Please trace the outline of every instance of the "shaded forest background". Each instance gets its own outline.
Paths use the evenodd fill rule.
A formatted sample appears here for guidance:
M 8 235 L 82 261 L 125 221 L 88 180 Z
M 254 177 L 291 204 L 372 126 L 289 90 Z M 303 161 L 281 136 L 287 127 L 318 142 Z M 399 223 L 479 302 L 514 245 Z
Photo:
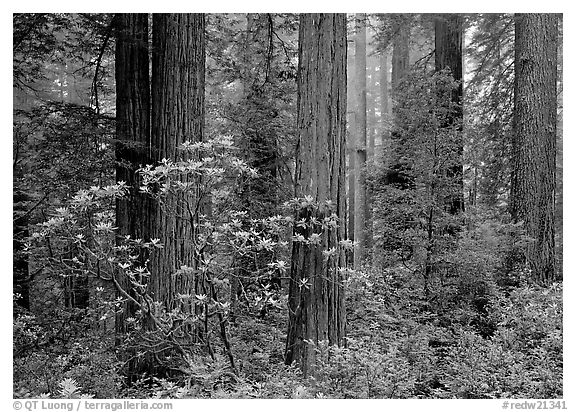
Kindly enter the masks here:
M 14 397 L 355 398 L 562 398 L 562 17 L 550 14 L 259 14 L 13 14 L 13 331 Z

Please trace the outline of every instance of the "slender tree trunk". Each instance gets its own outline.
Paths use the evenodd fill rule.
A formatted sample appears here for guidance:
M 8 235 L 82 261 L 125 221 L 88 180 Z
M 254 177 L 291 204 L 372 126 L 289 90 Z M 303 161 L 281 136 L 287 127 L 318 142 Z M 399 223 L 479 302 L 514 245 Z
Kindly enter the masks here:
M 373 243 L 373 212 L 372 208 L 373 202 L 373 186 L 369 177 L 369 171 L 373 169 L 376 162 L 375 153 L 375 143 L 377 131 L 376 108 L 376 59 L 373 55 L 372 57 L 367 57 L 369 78 L 367 90 L 367 144 L 366 181 L 366 237 L 367 241 L 366 243 L 367 251 L 370 262 L 373 261 L 372 253 Z
M 389 107 L 389 75 L 388 54 L 386 50 L 385 50 L 380 53 L 380 101 L 380 144 L 377 146 L 379 150 L 376 151 L 375 158 L 379 161 L 383 161 L 386 167 L 388 164 L 382 156 L 388 153 L 390 144 L 389 121 L 390 112 Z
M 26 309 L 30 309 L 30 290 L 29 267 L 28 257 L 24 251 L 26 239 L 29 234 L 29 214 L 26 207 L 29 197 L 19 189 L 15 189 L 13 193 L 13 210 L 14 214 L 13 227 L 13 293 L 20 295 L 15 301 L 17 304 Z
M 186 141 L 203 141 L 204 107 L 205 46 L 205 22 L 203 14 L 153 14 L 152 97 L 152 125 L 151 152 L 153 159 L 167 158 L 175 160 L 183 157 L 178 148 Z M 203 281 L 194 277 L 193 271 L 175 273 L 184 266 L 195 269 L 198 263 L 193 244 L 197 232 L 198 218 L 196 203 L 201 201 L 195 193 L 169 195 L 163 200 L 162 208 L 155 214 L 154 237 L 159 238 L 165 247 L 152 255 L 150 263 L 150 277 L 149 290 L 155 300 L 163 303 L 168 310 L 179 306 L 175 298 L 177 294 L 189 294 L 201 290 L 205 292 Z
M 355 180 L 356 182 L 355 172 L 356 166 L 354 146 L 354 138 L 356 131 L 356 114 L 357 108 L 355 88 L 355 74 L 352 49 L 352 42 L 350 42 L 347 51 L 347 68 L 350 68 L 347 77 L 348 82 L 347 93 L 347 116 L 348 120 L 347 137 L 348 180 L 348 188 L 347 193 L 348 205 L 347 238 L 353 241 L 355 229 L 354 225 L 355 221 L 355 195 L 356 189 Z M 350 263 L 353 263 L 353 253 L 348 256 Z
M 368 248 L 368 221 L 366 189 L 367 132 L 366 99 L 366 18 L 365 14 L 356 14 L 356 21 L 355 50 L 355 70 L 357 101 L 355 145 L 356 159 L 355 164 L 356 168 L 355 197 L 355 217 L 354 228 L 355 232 L 354 237 L 355 244 L 354 251 L 354 268 L 357 269 L 366 261 Z
M 377 88 L 376 83 L 376 60 L 373 56 L 367 59 L 368 63 L 367 98 L 367 140 L 368 144 L 367 149 L 367 160 L 370 164 L 374 162 L 375 152 L 375 144 L 377 131 L 376 108 L 376 92 Z
M 409 65 L 409 51 L 410 27 L 406 18 L 404 15 L 397 15 L 395 22 L 395 35 L 393 41 L 392 66 L 392 87 L 393 91 L 397 91 L 399 85 L 403 77 L 407 74 Z
M 478 164 L 474 164 L 473 167 L 474 172 L 473 177 L 473 182 L 471 190 L 470 199 L 470 205 L 472 206 L 476 206 L 477 202 L 478 190 Z
M 558 70 L 557 74 L 558 80 L 558 105 L 557 128 L 556 151 L 556 160 L 557 164 L 556 171 L 555 220 L 556 265 L 555 268 L 555 277 L 558 281 L 563 279 L 563 174 L 563 81 L 563 20 L 560 15 L 558 18 Z
M 391 75 L 392 97 L 392 116 L 394 120 L 397 116 L 397 108 L 395 102 L 396 96 L 399 92 L 399 87 L 403 78 L 407 75 L 408 71 L 410 54 L 409 49 L 410 31 L 409 20 L 407 16 L 402 14 L 394 15 L 394 32 L 392 58 L 392 71 Z M 389 165 L 386 179 L 388 184 L 399 184 L 402 186 L 409 185 L 413 180 L 409 173 L 402 173 L 407 169 L 411 168 L 410 162 L 404 161 L 398 152 L 399 147 L 405 143 L 401 141 L 397 131 L 393 127 L 390 134 Z
M 457 159 L 449 169 L 447 174 L 454 181 L 454 189 L 449 201 L 448 209 L 452 215 L 464 211 L 463 163 L 463 139 L 462 134 L 463 112 L 462 108 L 463 88 L 463 59 L 462 55 L 463 45 L 463 16 L 456 14 L 448 14 L 435 19 L 435 70 L 439 71 L 449 69 L 455 81 L 460 82 L 451 95 L 451 111 L 443 127 L 455 127 L 459 133 L 456 143 Z
M 514 111 L 513 160 L 511 194 L 511 213 L 515 222 L 524 221 L 526 233 L 534 240 L 525 249 L 526 261 L 534 281 L 543 285 L 551 283 L 555 278 L 554 200 L 555 194 L 557 106 L 557 58 L 558 16 L 551 14 L 516 14 L 515 19 L 515 64 Z
M 297 219 L 314 217 L 320 221 L 334 212 L 340 220 L 340 227 L 321 229 L 321 243 L 317 245 L 294 242 L 292 249 L 292 260 L 289 296 L 289 323 L 286 350 L 286 363 L 298 362 L 305 375 L 313 374 L 316 352 L 305 340 L 310 340 L 315 343 L 326 341 L 331 345 L 344 345 L 345 317 L 343 275 L 339 269 L 346 259 L 341 251 L 326 258 L 325 253 L 333 248 L 337 251 L 345 233 L 342 221 L 345 215 L 345 196 L 346 70 L 346 16 L 342 14 L 303 14 L 300 18 L 297 116 L 298 136 L 296 159 L 296 197 L 310 196 L 321 205 L 317 210 L 303 209 L 298 212 Z M 294 233 L 309 237 L 313 232 L 313 228 L 296 227 Z M 333 207 L 327 206 L 325 201 L 333 201 Z
M 148 14 L 117 14 L 116 19 L 116 54 L 115 59 L 116 81 L 116 133 L 117 137 L 116 152 L 116 181 L 126 183 L 129 188 L 129 195 L 125 198 L 116 201 L 116 224 L 118 228 L 118 242 L 122 242 L 124 237 L 128 235 L 133 239 L 150 240 L 150 217 L 154 212 L 153 204 L 149 198 L 139 192 L 140 180 L 136 170 L 140 167 L 150 162 L 149 153 L 150 127 L 150 91 L 148 37 Z M 116 317 L 116 333 L 121 334 L 126 331 L 126 318 L 135 316 L 136 308 L 132 302 L 126 302 Z M 120 271 L 117 276 L 118 284 L 130 295 L 134 295 L 130 280 Z M 142 255 L 139 263 L 143 265 L 148 256 Z

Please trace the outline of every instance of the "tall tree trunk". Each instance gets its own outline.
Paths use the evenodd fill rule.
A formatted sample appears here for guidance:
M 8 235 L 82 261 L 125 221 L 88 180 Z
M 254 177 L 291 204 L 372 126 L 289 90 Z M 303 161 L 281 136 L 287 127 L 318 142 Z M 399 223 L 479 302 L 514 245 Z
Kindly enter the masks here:
M 397 114 L 397 109 L 395 101 L 399 92 L 399 87 L 402 80 L 408 73 L 410 51 L 409 50 L 410 28 L 408 16 L 401 14 L 394 15 L 394 36 L 393 40 L 391 84 L 392 88 L 392 116 L 395 121 Z M 398 152 L 399 146 L 403 144 L 396 130 L 392 128 L 390 135 L 389 165 L 388 166 L 386 179 L 388 184 L 399 184 L 402 186 L 409 186 L 413 179 L 409 173 L 404 173 L 407 169 L 411 169 L 410 163 L 403 160 Z
M 396 91 L 403 77 L 407 74 L 409 65 L 409 51 L 410 29 L 407 19 L 405 15 L 400 14 L 395 16 L 395 22 L 394 27 L 395 31 L 395 35 L 393 39 L 392 66 L 392 78 L 391 82 L 393 91 Z
M 369 171 L 373 169 L 376 162 L 375 155 L 375 143 L 377 131 L 376 108 L 376 57 L 367 57 L 367 73 L 368 71 L 367 88 L 367 159 L 365 172 L 366 176 L 366 239 L 367 254 L 371 263 L 373 259 L 372 253 L 373 249 L 373 212 L 372 208 L 373 202 L 373 186 L 369 177 Z
M 390 110 L 389 109 L 389 75 L 388 54 L 387 50 L 383 50 L 380 54 L 380 81 L 380 130 L 380 142 L 378 146 L 379 150 L 376 151 L 375 158 L 379 161 L 384 161 L 385 166 L 389 165 L 382 156 L 388 154 L 390 144 L 389 121 Z
M 346 259 L 341 251 L 327 257 L 324 253 L 334 248 L 337 252 L 344 235 L 342 220 L 345 215 L 345 194 L 346 72 L 346 16 L 342 14 L 304 14 L 300 17 L 297 115 L 298 137 L 296 156 L 296 197 L 310 196 L 321 205 L 316 209 L 301 209 L 296 219 L 322 219 L 332 213 L 337 215 L 340 224 L 337 228 L 329 227 L 320 231 L 320 245 L 294 242 L 292 248 L 292 260 L 289 296 L 289 323 L 286 348 L 286 363 L 298 362 L 305 375 L 314 373 L 316 352 L 305 340 L 310 340 L 315 343 L 326 341 L 331 345 L 344 345 L 345 327 L 345 316 L 343 275 L 339 269 Z M 318 227 L 312 224 L 305 228 L 295 227 L 295 235 L 310 236 Z M 327 206 L 325 201 L 333 201 L 333 207 Z
M 448 209 L 452 215 L 464 211 L 463 163 L 463 141 L 462 134 L 463 112 L 462 108 L 463 88 L 463 59 L 462 55 L 463 45 L 463 16 L 456 14 L 447 14 L 435 19 L 435 70 L 440 71 L 448 68 L 458 85 L 451 93 L 451 108 L 443 127 L 455 127 L 459 131 L 456 150 L 457 158 L 447 172 L 449 177 L 453 180 L 455 189 L 449 199 Z
M 116 81 L 116 133 L 117 137 L 116 154 L 116 181 L 126 183 L 129 188 L 129 195 L 125 198 L 116 200 L 116 224 L 118 228 L 118 242 L 122 242 L 123 238 L 128 235 L 133 239 L 150 240 L 150 217 L 154 212 L 154 206 L 149 197 L 140 193 L 140 180 L 136 170 L 151 161 L 149 154 L 150 134 L 150 94 L 148 32 L 148 14 L 117 14 L 116 19 L 116 54 L 115 59 Z M 126 318 L 135 316 L 136 308 L 132 302 L 125 302 L 123 309 L 116 317 L 116 333 L 121 334 L 126 331 Z M 117 279 L 120 287 L 133 296 L 131 281 L 122 273 L 118 273 Z M 143 265 L 148 256 L 142 255 L 139 263 Z
M 557 56 L 558 16 L 551 14 L 516 14 L 515 19 L 515 61 L 514 110 L 513 160 L 511 194 L 511 211 L 514 222 L 524 221 L 526 234 L 534 239 L 525 249 L 526 260 L 534 281 L 544 285 L 551 283 L 555 279 L 554 236 L 554 208 L 556 161 L 557 97 Z
M 352 49 L 352 42 L 350 42 L 347 48 L 347 68 L 351 69 L 347 72 L 347 117 L 348 121 L 347 134 L 348 186 L 347 195 L 348 204 L 347 223 L 347 238 L 353 241 L 355 229 L 354 225 L 355 221 L 355 197 L 356 187 L 355 183 L 356 179 L 355 175 L 356 171 L 355 159 L 356 157 L 354 147 L 356 128 L 356 114 L 357 108 L 355 88 L 355 73 Z M 353 264 L 353 252 L 348 254 L 348 261 Z
M 355 50 L 355 83 L 357 104 L 356 119 L 355 148 L 356 159 L 355 162 L 356 171 L 355 194 L 355 217 L 354 228 L 355 232 L 354 237 L 355 244 L 354 249 L 354 268 L 357 269 L 366 261 L 368 248 L 368 232 L 366 186 L 367 135 L 366 94 L 366 14 L 356 14 L 356 21 Z
M 204 109 L 205 45 L 205 22 L 203 14 L 153 14 L 152 97 L 152 126 L 151 151 L 153 159 L 174 159 L 183 158 L 178 148 L 186 141 L 203 141 Z M 155 214 L 154 237 L 159 238 L 164 248 L 152 255 L 150 263 L 150 277 L 149 290 L 155 300 L 163 303 L 168 310 L 179 306 L 175 298 L 177 294 L 190 294 L 200 289 L 204 291 L 204 286 L 200 279 L 196 279 L 192 271 L 176 273 L 181 267 L 186 266 L 193 269 L 198 265 L 193 244 L 198 224 L 198 215 L 194 206 L 199 199 L 194 193 L 168 195 L 163 201 L 162 208 Z
M 375 150 L 375 143 L 377 131 L 376 108 L 376 91 L 378 90 L 376 84 L 376 59 L 373 57 L 367 57 L 367 71 L 368 75 L 367 84 L 367 155 L 367 161 L 370 163 L 374 162 Z
M 556 150 L 556 159 L 557 165 L 556 169 L 555 210 L 555 236 L 556 250 L 555 254 L 556 258 L 555 277 L 558 281 L 563 279 L 563 19 L 559 15 L 558 20 L 558 70 L 557 74 L 558 80 L 558 108 Z

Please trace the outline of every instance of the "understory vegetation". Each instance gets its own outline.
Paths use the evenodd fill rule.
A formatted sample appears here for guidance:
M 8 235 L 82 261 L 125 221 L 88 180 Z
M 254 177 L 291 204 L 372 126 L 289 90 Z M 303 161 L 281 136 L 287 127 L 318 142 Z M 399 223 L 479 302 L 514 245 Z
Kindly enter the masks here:
M 133 397 L 228 398 L 562 398 L 562 283 L 545 288 L 530 284 L 528 274 L 520 268 L 507 269 L 507 261 L 511 255 L 510 238 L 518 229 L 493 220 L 470 215 L 468 230 L 462 232 L 458 247 L 449 257 L 454 264 L 447 264 L 429 283 L 429 296 L 425 296 L 422 277 L 407 263 L 388 267 L 347 270 L 347 335 L 345 347 L 328 346 L 326 342 L 310 343 L 318 354 L 318 370 L 314 377 L 304 378 L 298 368 L 284 365 L 287 314 L 284 295 L 267 287 L 248 287 L 237 303 L 227 333 L 237 372 L 231 374 L 226 349 L 220 342 L 213 343 L 213 357 L 206 357 L 202 343 L 189 350 L 188 360 L 174 352 L 173 368 L 163 377 L 144 374 L 128 386 L 123 375 L 127 346 L 116 346 L 110 327 L 118 302 L 96 286 L 96 300 L 86 309 L 58 309 L 37 315 L 15 309 L 14 338 L 14 380 L 16 397 L 61 397 L 61 388 L 67 383 L 77 386 L 76 395 L 103 398 Z M 224 296 L 229 296 L 229 286 L 225 281 L 219 288 Z M 229 300 L 220 305 L 229 307 Z
M 354 273 L 350 280 L 347 347 L 337 348 L 320 344 L 314 348 L 321 354 L 318 375 L 313 379 L 304 379 L 296 368 L 285 365 L 282 357 L 285 343 L 286 313 L 279 309 L 270 310 L 266 319 L 252 318 L 242 323 L 242 328 L 231 327 L 228 331 L 240 374 L 230 375 L 225 355 L 220 349 L 214 360 L 201 358 L 169 379 L 145 376 L 127 388 L 120 373 L 122 365 L 110 335 L 97 329 L 98 320 L 85 313 L 61 313 L 56 323 L 53 316 L 50 325 L 31 315 L 21 315 L 13 325 L 16 348 L 14 368 L 15 397 L 61 397 L 59 390 L 66 379 L 72 379 L 79 388 L 79 393 L 98 398 L 137 398 L 160 397 L 191 398 L 323 398 L 562 398 L 562 285 L 558 284 L 549 289 L 521 285 L 512 291 L 501 290 L 495 284 L 438 286 L 438 292 L 445 288 L 450 292 L 450 300 L 429 305 L 424 299 L 420 286 L 404 268 L 386 271 L 383 282 L 381 273 Z M 74 315 L 83 318 L 81 322 L 74 320 Z

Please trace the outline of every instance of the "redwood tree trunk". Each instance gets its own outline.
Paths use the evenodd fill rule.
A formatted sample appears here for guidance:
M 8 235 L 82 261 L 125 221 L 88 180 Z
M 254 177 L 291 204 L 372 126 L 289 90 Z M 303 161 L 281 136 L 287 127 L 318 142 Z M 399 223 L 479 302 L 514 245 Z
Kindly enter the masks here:
M 551 283 L 555 279 L 554 238 L 554 208 L 556 161 L 557 91 L 557 59 L 558 17 L 552 14 L 516 14 L 515 19 L 515 60 L 514 115 L 513 160 L 511 194 L 511 212 L 515 222 L 524 221 L 526 234 L 535 240 L 525 248 L 526 260 L 534 281 L 544 285 Z
M 385 166 L 390 165 L 387 160 L 389 156 L 390 138 L 390 133 L 389 122 L 390 118 L 389 91 L 389 75 L 388 54 L 387 50 L 383 50 L 380 55 L 380 124 L 381 122 L 380 134 L 381 138 L 379 146 L 379 150 L 376 151 L 375 157 L 378 162 L 383 161 Z M 384 154 L 387 158 L 381 158 Z
M 443 127 L 454 127 L 460 132 L 456 148 L 457 158 L 447 172 L 454 183 L 453 193 L 450 197 L 448 209 L 452 215 L 464 211 L 463 165 L 463 143 L 462 134 L 463 112 L 462 108 L 463 88 L 463 68 L 462 64 L 463 36 L 463 16 L 456 14 L 447 14 L 435 19 L 435 70 L 440 71 L 448 68 L 455 81 L 459 82 L 458 86 L 451 93 L 451 110 Z
M 403 77 L 407 74 L 409 65 L 409 51 L 410 29 L 407 18 L 403 15 L 400 14 L 395 16 L 395 22 L 394 26 L 395 30 L 395 35 L 393 41 L 392 64 L 392 77 L 391 82 L 393 91 L 396 91 Z
M 205 22 L 203 14 L 154 14 L 153 19 L 152 98 L 152 125 L 151 152 L 153 159 L 159 160 L 165 158 L 175 160 L 183 158 L 178 148 L 186 141 L 202 141 L 204 117 L 205 37 Z M 149 290 L 155 301 L 162 302 L 167 309 L 172 309 L 178 306 L 175 295 L 193 293 L 199 288 L 191 271 L 176 275 L 176 271 L 185 266 L 192 268 L 196 266 L 193 243 L 198 224 L 198 214 L 190 213 L 186 204 L 194 205 L 197 200 L 194 194 L 169 195 L 162 201 L 162 206 L 155 215 L 154 230 L 154 237 L 159 238 L 165 247 L 152 255 L 150 263 L 150 277 Z
M 366 18 L 365 14 L 356 14 L 356 21 L 355 50 L 355 68 L 356 108 L 356 130 L 354 134 L 355 140 L 355 165 L 356 169 L 355 176 L 356 180 L 355 185 L 355 206 L 354 239 L 355 243 L 354 252 L 354 268 L 359 269 L 361 265 L 366 261 L 368 248 L 368 215 L 366 177 L 367 145 L 367 113 L 366 76 Z
M 366 253 L 371 264 L 373 260 L 373 192 L 373 186 L 369 177 L 369 171 L 373 170 L 376 163 L 375 154 L 375 143 L 377 130 L 376 111 L 376 61 L 375 57 L 367 58 L 367 72 L 368 76 L 367 81 L 367 153 L 365 174 L 366 194 Z
M 391 82 L 392 94 L 392 115 L 394 122 L 398 114 L 398 109 L 395 101 L 399 92 L 400 81 L 408 74 L 409 60 L 410 21 L 407 15 L 399 14 L 394 16 L 394 31 L 395 35 L 393 39 L 392 64 Z M 388 184 L 395 184 L 404 181 L 414 181 L 409 173 L 402 173 L 403 171 L 411 169 L 411 165 L 400 155 L 399 150 L 404 143 L 401 140 L 397 130 L 393 127 L 390 134 L 390 149 L 389 162 L 386 179 Z M 407 176 L 403 178 L 398 178 L 401 174 Z
M 140 181 L 136 172 L 138 168 L 150 162 L 149 153 L 150 125 L 150 96 L 148 36 L 148 14 L 117 14 L 116 19 L 116 54 L 115 59 L 116 81 L 116 133 L 117 137 L 116 152 L 116 181 L 126 183 L 129 187 L 129 195 L 125 198 L 116 201 L 116 223 L 120 242 L 128 234 L 133 239 L 150 240 L 150 225 L 148 221 L 153 211 L 153 205 L 148 197 L 139 193 Z M 136 307 L 132 302 L 125 302 L 123 309 L 116 317 L 116 333 L 126 332 L 126 319 L 135 315 Z M 118 284 L 128 293 L 132 295 L 131 284 L 123 273 L 118 273 Z M 148 257 L 143 255 L 140 259 L 142 265 Z
M 296 157 L 296 197 L 310 196 L 317 202 L 333 201 L 333 210 L 323 205 L 316 210 L 304 209 L 298 213 L 297 219 L 314 217 L 320 220 L 333 212 L 339 217 L 340 227 L 321 230 L 321 244 L 315 245 L 293 242 L 289 297 L 289 323 L 286 350 L 286 364 L 297 362 L 305 374 L 313 374 L 316 354 L 314 348 L 307 344 L 305 339 L 313 342 L 326 341 L 332 345 L 344 345 L 345 319 L 343 276 L 339 269 L 346 259 L 340 251 L 326 259 L 323 252 L 333 248 L 339 250 L 339 242 L 344 236 L 345 196 L 345 176 L 346 52 L 346 16 L 342 14 L 303 14 L 300 18 L 297 116 L 298 138 Z M 306 236 L 312 234 L 312 229 L 295 227 L 294 232 Z
M 347 227 L 346 234 L 348 239 L 354 240 L 355 206 L 355 193 L 356 189 L 355 184 L 356 163 L 354 146 L 356 129 L 356 113 L 357 109 L 355 87 L 355 71 L 353 59 L 352 44 L 351 42 L 347 49 L 347 68 L 349 68 L 347 75 L 347 117 L 348 121 L 347 136 L 347 155 L 348 165 L 347 169 L 348 175 L 348 185 L 347 196 L 348 200 Z M 348 253 L 347 258 L 350 263 L 353 263 L 353 253 Z

